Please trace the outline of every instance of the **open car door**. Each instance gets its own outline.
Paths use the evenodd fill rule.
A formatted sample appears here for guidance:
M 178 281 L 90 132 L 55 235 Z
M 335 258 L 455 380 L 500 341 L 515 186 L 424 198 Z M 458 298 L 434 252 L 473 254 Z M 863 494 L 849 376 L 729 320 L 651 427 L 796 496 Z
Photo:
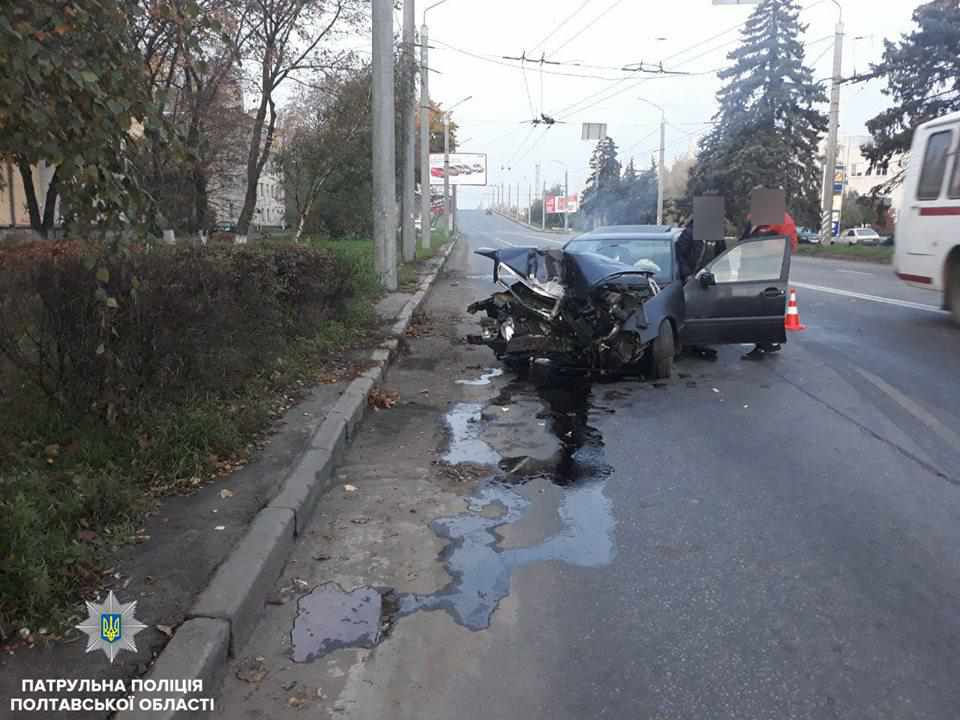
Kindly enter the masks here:
M 719 256 L 688 281 L 683 288 L 687 316 L 681 339 L 686 345 L 713 345 L 737 343 L 772 343 L 785 341 L 784 321 L 791 249 L 789 239 L 777 236 L 746 239 Z

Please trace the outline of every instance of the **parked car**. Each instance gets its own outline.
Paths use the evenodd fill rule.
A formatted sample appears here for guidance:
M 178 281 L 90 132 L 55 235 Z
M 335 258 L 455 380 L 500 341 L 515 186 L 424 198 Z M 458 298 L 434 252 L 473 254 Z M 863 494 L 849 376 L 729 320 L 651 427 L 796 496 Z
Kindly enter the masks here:
M 808 228 L 798 228 L 798 242 L 801 244 L 820 244 L 820 237 L 819 232 Z
M 784 319 L 791 253 L 789 240 L 783 236 L 749 238 L 712 260 L 704 269 L 682 283 L 676 257 L 677 230 L 662 226 L 626 226 L 602 228 L 579 236 L 560 249 L 517 247 L 476 251 L 494 262 L 493 278 L 503 289 L 467 307 L 470 314 L 484 312 L 480 335 L 467 336 L 470 343 L 489 346 L 508 367 L 522 373 L 532 370 L 570 374 L 617 374 L 639 372 L 653 379 L 670 377 L 674 357 L 682 344 L 709 345 L 785 341 Z
M 851 228 L 843 232 L 840 237 L 835 240 L 836 243 L 854 245 L 858 244 L 865 245 L 877 245 L 881 244 L 881 237 L 873 228 L 862 228 Z

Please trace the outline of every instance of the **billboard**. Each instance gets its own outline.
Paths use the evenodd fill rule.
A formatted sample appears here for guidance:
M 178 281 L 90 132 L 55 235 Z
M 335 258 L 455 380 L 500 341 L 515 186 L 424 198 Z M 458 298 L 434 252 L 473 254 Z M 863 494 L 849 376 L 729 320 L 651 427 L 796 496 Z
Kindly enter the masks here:
M 449 158 L 450 185 L 479 186 L 485 186 L 487 182 L 487 158 L 485 154 L 473 153 L 450 153 Z M 444 185 L 444 153 L 432 153 L 430 156 L 431 184 Z
M 553 196 L 547 195 L 544 200 L 544 205 L 546 214 L 574 214 L 578 212 L 579 208 L 579 200 L 577 195 L 567 196 Z

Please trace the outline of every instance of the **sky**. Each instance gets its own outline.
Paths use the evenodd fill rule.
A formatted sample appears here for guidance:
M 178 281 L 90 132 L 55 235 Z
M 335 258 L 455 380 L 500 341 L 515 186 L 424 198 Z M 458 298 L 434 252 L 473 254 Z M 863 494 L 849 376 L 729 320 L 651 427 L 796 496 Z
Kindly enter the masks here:
M 659 146 L 659 111 L 649 103 L 663 107 L 668 124 L 665 143 L 667 164 L 693 150 L 715 110 L 715 94 L 722 84 L 714 72 L 728 64 L 725 55 L 738 46 L 740 29 L 752 10 L 750 6 L 715 6 L 708 0 L 448 0 L 428 12 L 431 98 L 448 107 L 471 95 L 455 112 L 461 151 L 488 154 L 488 188 L 460 188 L 460 207 L 471 208 L 489 202 L 492 184 L 519 184 L 524 204 L 540 163 L 542 181 L 561 184 L 568 169 L 570 193 L 582 191 L 588 175 L 588 162 L 595 143 L 580 140 L 582 122 L 606 123 L 625 163 L 632 156 L 638 167 L 648 167 Z M 881 57 L 884 39 L 895 39 L 911 29 L 916 0 L 841 0 L 844 24 L 843 73 L 846 77 Z M 807 60 L 817 80 L 831 77 L 833 38 L 840 11 L 832 0 L 802 0 L 801 21 L 808 25 L 804 38 Z M 872 82 L 841 89 L 840 137 L 866 134 L 865 122 L 890 104 L 882 94 L 883 82 Z M 685 77 L 624 72 L 619 68 L 639 62 L 694 74 Z M 543 112 L 561 122 L 549 128 L 522 123 Z M 505 61 L 501 56 L 522 56 L 570 64 L 546 65 Z M 423 9 L 437 0 L 418 0 L 417 21 L 422 22 Z

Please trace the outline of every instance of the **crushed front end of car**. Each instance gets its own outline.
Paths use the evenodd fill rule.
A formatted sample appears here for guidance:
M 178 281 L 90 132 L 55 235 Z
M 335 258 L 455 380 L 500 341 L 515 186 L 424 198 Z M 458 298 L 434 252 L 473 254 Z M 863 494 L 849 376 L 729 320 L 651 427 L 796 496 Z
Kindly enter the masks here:
M 640 338 L 648 326 L 644 304 L 661 291 L 655 280 L 656 266 L 648 268 L 624 265 L 599 255 L 567 253 L 561 250 L 544 250 L 536 248 L 511 248 L 502 250 L 478 250 L 480 254 L 494 261 L 494 280 L 502 289 L 483 300 L 471 304 L 467 309 L 471 314 L 483 312 L 480 335 L 467 336 L 470 343 L 487 345 L 509 367 L 522 373 L 533 367 L 548 367 L 578 373 L 624 373 L 638 367 L 648 346 Z

